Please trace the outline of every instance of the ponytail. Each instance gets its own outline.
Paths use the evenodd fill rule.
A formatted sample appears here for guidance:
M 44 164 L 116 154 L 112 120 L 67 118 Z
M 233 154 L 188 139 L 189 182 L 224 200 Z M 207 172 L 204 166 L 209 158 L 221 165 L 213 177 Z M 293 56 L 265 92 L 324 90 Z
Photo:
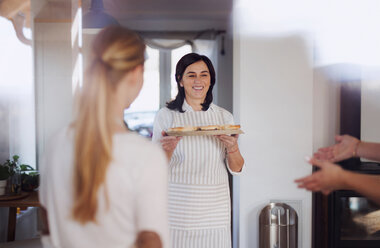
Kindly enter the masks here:
M 101 31 L 95 39 L 93 46 L 94 59 L 87 71 L 82 90 L 79 95 L 77 110 L 77 114 L 74 125 L 74 140 L 75 144 L 74 159 L 74 202 L 72 213 L 74 219 L 83 224 L 90 221 L 96 221 L 96 215 L 98 208 L 98 196 L 99 188 L 105 181 L 107 170 L 112 160 L 112 138 L 113 134 L 112 127 L 114 120 L 111 115 L 112 101 L 112 97 L 115 92 L 116 87 L 124 75 L 137 66 L 144 62 L 144 57 L 145 45 L 138 35 L 131 31 L 121 27 L 110 27 Z

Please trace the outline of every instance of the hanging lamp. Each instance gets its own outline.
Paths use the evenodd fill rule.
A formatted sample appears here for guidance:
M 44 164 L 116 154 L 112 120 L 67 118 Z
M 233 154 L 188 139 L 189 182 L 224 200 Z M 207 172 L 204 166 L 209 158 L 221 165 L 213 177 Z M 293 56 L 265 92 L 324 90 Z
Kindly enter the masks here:
M 115 25 L 119 25 L 118 21 L 113 17 L 105 12 L 103 2 L 103 0 L 92 0 L 91 2 L 91 6 L 89 10 L 83 17 L 83 21 L 82 26 L 84 30 L 87 29 L 101 29 L 108 26 Z

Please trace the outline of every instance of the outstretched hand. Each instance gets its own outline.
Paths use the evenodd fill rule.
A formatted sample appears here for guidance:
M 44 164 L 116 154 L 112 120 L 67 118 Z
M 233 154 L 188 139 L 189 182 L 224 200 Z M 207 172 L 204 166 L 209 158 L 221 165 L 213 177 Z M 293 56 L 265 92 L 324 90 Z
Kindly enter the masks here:
M 310 191 L 320 191 L 327 196 L 331 191 L 343 188 L 342 176 L 343 170 L 341 167 L 328 161 L 323 161 L 312 158 L 307 162 L 321 169 L 308 176 L 294 180 L 298 184 L 298 188 L 304 188 Z
M 361 141 L 356 138 L 348 135 L 337 135 L 336 134 L 335 139 L 337 143 L 334 145 L 328 147 L 322 148 L 321 148 L 315 153 L 314 154 L 314 158 L 318 160 L 328 160 L 326 161 L 336 162 L 350 158 L 354 156 L 355 156 L 356 151 L 357 147 L 360 142 Z

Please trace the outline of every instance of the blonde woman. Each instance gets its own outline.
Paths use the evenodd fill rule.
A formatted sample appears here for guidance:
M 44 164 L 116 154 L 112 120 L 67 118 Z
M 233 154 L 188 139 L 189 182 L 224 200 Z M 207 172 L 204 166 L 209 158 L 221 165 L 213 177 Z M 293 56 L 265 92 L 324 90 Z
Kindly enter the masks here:
M 41 171 L 40 202 L 46 209 L 52 247 L 92 247 L 167 247 L 168 232 L 167 215 L 167 168 L 165 155 L 159 147 L 133 133 L 129 132 L 123 122 L 123 111 L 135 100 L 143 84 L 143 70 L 145 46 L 142 40 L 133 32 L 121 27 L 108 27 L 100 32 L 95 39 L 92 49 L 93 60 L 88 69 L 83 87 L 80 93 L 76 118 L 72 125 L 58 133 L 48 150 Z

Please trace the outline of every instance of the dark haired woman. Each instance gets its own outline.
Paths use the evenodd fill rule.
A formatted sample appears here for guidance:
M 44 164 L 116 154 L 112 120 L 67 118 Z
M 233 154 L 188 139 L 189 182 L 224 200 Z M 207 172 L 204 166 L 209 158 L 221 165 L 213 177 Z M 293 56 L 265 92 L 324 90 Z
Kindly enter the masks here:
M 244 162 L 237 143 L 238 136 L 221 135 L 217 136 L 191 136 L 181 137 L 167 136 L 165 132 L 168 128 L 182 126 L 199 126 L 233 124 L 233 116 L 226 110 L 213 104 L 212 90 L 215 83 L 215 73 L 212 63 L 206 56 L 191 53 L 182 57 L 177 64 L 175 75 L 178 87 L 178 93 L 175 99 L 167 104 L 166 108 L 161 109 L 157 114 L 154 124 L 153 141 L 160 142 L 170 162 L 169 167 L 169 219 L 172 248 L 207 248 L 231 248 L 230 223 L 230 197 L 228 179 L 228 171 L 233 174 L 238 174 L 242 169 Z

